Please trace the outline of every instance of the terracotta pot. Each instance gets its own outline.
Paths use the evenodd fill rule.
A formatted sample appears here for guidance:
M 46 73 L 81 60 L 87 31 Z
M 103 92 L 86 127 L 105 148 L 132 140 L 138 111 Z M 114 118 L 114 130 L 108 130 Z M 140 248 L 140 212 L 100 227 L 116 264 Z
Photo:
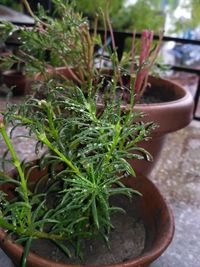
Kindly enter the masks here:
M 125 266 L 123 267 L 146 267 L 163 253 L 170 243 L 173 237 L 174 231 L 174 222 L 172 214 L 165 201 L 159 191 L 153 183 L 143 175 L 139 175 L 137 179 L 132 177 L 127 178 L 124 181 L 125 184 L 134 188 L 135 189 L 140 191 L 143 195 L 142 197 L 136 197 L 133 208 L 135 215 L 141 217 L 143 221 L 145 226 L 146 234 L 145 247 L 141 255 L 136 258 L 127 261 L 122 263 L 116 264 L 103 265 L 101 266 L 108 267 L 114 266 L 117 267 Z M 0 246 L 16 265 L 16 266 L 20 266 L 20 261 L 23 249 L 23 247 L 19 245 L 15 244 L 10 240 L 6 238 L 6 233 L 2 230 L 0 230 Z M 79 267 L 83 265 L 73 265 L 51 261 L 35 254 L 31 252 L 30 253 L 27 259 L 27 267 Z M 37 170 L 35 170 L 34 175 L 38 174 Z M 36 179 L 33 176 L 32 180 Z M 92 267 L 91 265 L 88 267 Z
M 186 89 L 177 84 L 165 79 L 153 77 L 149 77 L 149 82 L 151 86 L 148 93 L 150 95 L 158 95 L 162 98 L 163 102 L 159 103 L 145 104 L 136 104 L 134 109 L 141 111 L 145 113 L 145 117 L 143 119 L 144 122 L 154 121 L 159 127 L 153 132 L 152 137 L 148 142 L 142 142 L 140 145 L 147 149 L 152 155 L 154 159 L 153 162 L 144 161 L 132 160 L 133 165 L 136 170 L 148 176 L 152 170 L 158 159 L 166 138 L 167 134 L 178 130 L 188 125 L 191 121 L 193 117 L 193 110 L 194 104 L 192 96 Z
M 146 115 L 141 119 L 145 122 L 153 121 L 160 126 L 152 134 L 151 139 L 147 142 L 141 142 L 140 146 L 146 149 L 153 157 L 153 162 L 146 161 L 142 160 L 129 160 L 134 169 L 138 172 L 148 176 L 151 172 L 158 159 L 165 141 L 167 134 L 178 130 L 188 125 L 191 121 L 193 117 L 193 112 L 194 102 L 191 94 L 184 88 L 177 84 L 165 79 L 150 76 L 148 81 L 151 86 L 147 88 L 147 95 L 152 96 L 158 97 L 161 99 L 161 103 L 137 104 L 135 106 L 135 110 L 141 111 Z M 62 67 L 54 69 L 51 69 L 47 71 L 50 75 L 58 73 L 69 78 L 69 79 L 73 79 L 69 70 L 69 69 Z M 38 74 L 35 78 L 39 80 L 43 79 L 42 75 Z M 126 106 L 122 106 L 123 109 L 127 108 Z M 99 105 L 100 109 L 103 105 Z
M 2 73 L 3 81 L 9 89 L 10 88 L 11 88 L 14 96 L 24 95 L 28 90 L 29 86 L 29 82 L 27 77 L 24 75 L 23 75 L 21 71 L 13 70 L 7 70 L 9 71 L 5 71 Z

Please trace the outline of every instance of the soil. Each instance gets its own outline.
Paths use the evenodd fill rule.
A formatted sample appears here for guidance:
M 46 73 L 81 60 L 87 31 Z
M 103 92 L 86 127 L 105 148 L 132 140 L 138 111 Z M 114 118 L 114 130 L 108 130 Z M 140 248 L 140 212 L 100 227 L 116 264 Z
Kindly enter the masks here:
M 143 95 L 145 96 L 141 97 L 140 102 L 140 104 L 151 104 L 155 103 L 154 104 L 158 103 L 162 103 L 163 101 L 161 97 L 157 96 L 147 96 Z
M 170 87 L 168 84 L 164 84 L 156 83 L 158 84 L 153 84 L 153 86 L 150 85 L 152 84 L 148 84 L 143 95 L 138 99 L 137 95 L 135 99 L 138 103 L 143 104 L 157 104 L 165 102 L 173 101 L 179 99 L 180 97 L 175 94 L 173 86 Z M 116 92 L 116 98 L 122 97 L 122 101 L 123 105 L 129 104 L 130 102 L 130 93 L 128 89 L 129 87 L 128 82 L 126 86 L 126 80 L 124 80 L 125 85 L 122 90 L 120 86 L 117 87 Z M 109 83 L 103 82 L 105 83 L 103 88 L 100 92 L 98 96 L 98 100 L 101 104 L 105 102 L 105 98 L 112 100 L 112 96 L 108 93 L 109 91 Z
M 130 200 L 125 197 L 121 196 L 117 196 L 111 200 L 112 204 L 122 207 L 126 210 L 126 214 L 120 213 L 113 214 L 112 218 L 112 222 L 114 229 L 110 232 L 109 237 L 109 247 L 104 241 L 100 239 L 89 240 L 83 239 L 81 245 L 81 250 L 83 254 L 83 259 L 82 261 L 72 253 L 72 256 L 69 258 L 64 255 L 64 253 L 60 252 L 56 246 L 49 241 L 45 240 L 35 240 L 32 245 L 32 251 L 42 256 L 58 261 L 64 262 L 70 264 L 90 264 L 94 265 L 111 264 L 122 262 L 125 262 L 138 256 L 142 253 L 145 245 L 145 228 L 141 218 L 137 218 L 133 208 L 134 203 L 134 199 Z
M 140 98 L 139 103 L 142 104 L 153 104 L 165 102 L 169 101 L 168 99 L 164 99 L 163 100 L 162 95 L 161 95 L 157 93 L 156 95 L 152 95 L 151 93 L 146 93 Z M 125 105 L 130 102 L 130 97 L 129 93 L 125 92 L 121 93 L 118 89 L 117 94 L 117 96 L 115 97 L 120 98 L 118 97 L 122 95 L 120 94 L 123 94 L 123 102 L 121 102 Z M 98 101 L 101 103 L 105 102 L 104 101 L 102 95 L 104 94 L 102 93 L 103 94 L 98 96 Z
M 175 94 L 173 88 L 171 88 L 167 86 L 166 85 L 164 89 L 163 87 L 165 86 L 160 86 L 158 82 L 158 84 L 153 85 L 153 87 L 149 86 L 148 85 L 144 93 L 144 94 L 140 99 L 139 103 L 142 104 L 151 104 L 162 103 L 172 101 L 178 99 L 178 98 Z

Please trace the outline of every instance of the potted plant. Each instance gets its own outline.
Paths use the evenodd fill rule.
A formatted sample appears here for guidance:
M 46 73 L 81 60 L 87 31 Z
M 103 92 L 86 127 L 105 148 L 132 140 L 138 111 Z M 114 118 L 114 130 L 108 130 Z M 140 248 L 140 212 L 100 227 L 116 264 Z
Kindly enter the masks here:
M 97 35 L 90 37 L 87 23 L 69 8 L 57 0 L 59 8 L 68 14 L 70 24 L 65 24 L 68 43 L 68 50 L 62 47 L 67 52 L 67 70 L 72 79 L 67 79 L 63 72 L 52 68 L 46 69 L 47 64 L 43 65 L 31 64 L 45 72 L 45 77 L 36 79 L 41 81 L 39 99 L 35 93 L 19 106 L 10 106 L 3 114 L 0 125 L 0 131 L 11 155 L 11 162 L 16 168 L 8 173 L 0 172 L 1 190 L 1 203 L 0 226 L 5 229 L 0 231 L 0 245 L 18 266 L 54 266 L 79 266 L 83 262 L 89 265 L 120 266 L 124 263 L 128 266 L 147 266 L 161 254 L 171 241 L 174 229 L 172 214 L 155 185 L 142 175 L 135 176 L 134 168 L 130 165 L 129 160 L 133 158 L 143 159 L 151 157 L 149 153 L 136 144 L 147 138 L 156 125 L 152 122 L 144 122 L 140 112 L 134 110 L 135 101 L 134 82 L 142 72 L 134 72 L 135 63 L 131 63 L 131 72 L 127 83 L 123 91 L 120 83 L 126 78 L 120 69 L 115 47 L 111 53 L 112 65 L 112 71 L 100 70 L 93 65 L 94 40 L 99 42 Z M 34 134 L 37 140 L 36 152 L 41 145 L 47 148 L 43 156 L 37 161 L 29 163 L 21 162 L 6 131 L 6 127 L 10 122 L 15 127 L 21 124 L 29 129 L 30 134 Z M 89 256 L 93 255 L 92 251 L 96 250 L 95 239 L 104 240 L 108 246 L 107 251 L 112 251 L 113 244 L 107 241 L 118 227 L 118 223 L 122 227 L 120 237 L 128 237 L 130 233 L 124 230 L 132 230 L 133 224 L 137 226 L 142 221 L 143 232 L 141 236 L 139 251 L 135 249 L 135 242 L 132 247 L 128 243 L 128 253 L 125 243 L 119 246 L 119 239 L 117 239 L 117 252 L 109 254 L 106 262 L 102 262 L 106 255 L 100 254 L 100 261 L 94 262 Z M 70 256 L 66 263 L 58 263 L 29 251 L 37 249 L 30 247 L 37 241 L 48 240 L 53 243 L 65 254 Z M 59 44 L 57 37 L 64 37 L 64 29 L 60 27 L 57 20 L 52 20 L 58 31 L 58 35 L 53 31 L 57 45 Z M 46 34 L 47 26 L 44 22 L 39 21 L 43 26 L 39 31 Z M 127 106 L 122 106 L 127 93 L 130 99 Z M 98 243 L 98 250 L 105 247 L 104 243 Z M 136 237 L 128 239 L 132 242 L 139 234 L 136 226 Z M 40 61 L 26 54 L 35 63 Z M 118 258 L 119 253 L 122 249 L 126 252 Z M 126 211 L 127 216 L 121 216 L 120 212 Z M 123 226 L 130 219 L 130 226 Z M 65 59 L 62 49 L 61 58 Z M 35 37 L 34 32 L 30 32 L 31 36 Z M 112 33 L 108 16 L 108 24 Z M 139 88 L 144 88 L 142 82 Z M 121 218 L 126 218 L 120 224 Z M 4 156 L 3 161 L 9 160 Z M 129 199 L 133 195 L 133 202 Z M 145 37 L 150 34 L 145 32 Z M 79 69 L 75 63 L 79 64 Z
M 0 231 L 0 245 L 18 266 L 34 266 L 70 266 L 74 264 L 104 265 L 116 264 L 120 265 L 125 261 L 128 266 L 146 266 L 159 256 L 171 241 L 173 234 L 173 217 L 164 200 L 156 187 L 148 179 L 141 175 L 134 178 L 135 173 L 130 164 L 125 159 L 134 157 L 141 158 L 137 151 L 147 154 L 143 149 L 137 146 L 137 142 L 145 138 L 154 125 L 150 123 L 135 122 L 136 114 L 132 110 L 121 112 L 119 98 L 105 105 L 104 111 L 97 115 L 96 99 L 92 94 L 86 98 L 80 88 L 75 85 L 68 91 L 64 88 L 49 91 L 47 100 L 30 99 L 20 107 L 26 111 L 22 117 L 12 109 L 4 114 L 4 119 L 1 123 L 0 130 L 3 138 L 11 154 L 11 161 L 17 168 L 9 173 L 1 173 L 1 209 L 0 224 L 5 230 Z M 26 164 L 20 162 L 4 127 L 14 119 L 29 128 L 31 132 L 35 134 L 39 143 L 47 146 L 48 150 L 38 162 Z M 98 255 L 99 261 L 94 262 L 93 255 L 93 251 L 104 245 L 95 246 L 96 239 L 108 239 L 116 228 L 116 236 L 121 231 L 120 239 L 130 234 L 127 230 L 138 231 L 132 229 L 133 223 L 137 226 L 140 221 L 147 234 L 138 239 L 142 241 L 138 249 L 132 254 L 135 247 L 123 242 L 119 246 L 119 239 L 115 240 L 118 244 L 109 243 L 111 248 L 117 246 L 118 250 L 107 255 L 107 262 L 102 261 L 104 254 Z M 32 243 L 38 239 L 42 241 L 47 239 L 54 243 L 71 258 L 66 262 L 58 263 L 29 252 Z M 114 217 L 120 212 L 126 211 L 128 215 Z M 21 246 L 14 244 L 11 238 L 17 243 L 22 243 L 24 250 Z M 121 253 L 118 263 L 118 254 L 122 249 L 126 254 Z M 134 193 L 133 202 L 128 198 Z M 32 107 L 35 115 L 31 114 L 30 107 Z M 87 246 L 92 249 L 85 252 Z M 121 225 L 122 229 L 120 231 L 117 225 Z M 128 220 L 128 225 L 123 227 Z M 115 225 L 112 224 L 115 217 Z M 48 246 L 45 242 L 42 246 Z M 80 256 L 77 259 L 74 254 Z M 137 218 L 135 222 L 132 218 Z
M 108 61 L 104 55 L 110 51 L 106 48 L 107 36 L 106 31 L 108 27 L 111 32 L 111 27 L 105 25 L 105 34 L 103 44 L 97 33 L 97 18 L 94 23 L 94 34 L 93 38 L 90 37 L 87 25 L 80 15 L 76 16 L 77 24 L 73 24 L 72 13 L 60 4 L 55 9 L 57 16 L 53 18 L 46 15 L 40 6 L 38 18 L 34 15 L 25 0 L 25 5 L 37 23 L 32 29 L 14 26 L 10 23 L 6 23 L 4 29 L 7 33 L 18 31 L 20 40 L 23 40 L 23 44 L 20 48 L 17 58 L 17 61 L 26 62 L 26 70 L 33 75 L 40 73 L 35 76 L 37 80 L 41 81 L 46 79 L 48 73 L 56 73 L 66 77 L 67 80 L 71 79 L 75 80 L 78 84 L 84 83 L 86 88 L 91 75 L 95 76 L 99 79 L 105 79 L 105 75 L 102 76 L 102 71 L 105 73 L 104 66 L 112 67 L 113 62 Z M 128 76 L 129 82 L 131 75 L 140 79 L 136 87 L 141 89 L 134 88 L 140 92 L 140 96 L 135 98 L 136 104 L 134 108 L 147 114 L 144 119 L 156 122 L 159 126 L 154 132 L 150 142 L 144 142 L 140 145 L 145 148 L 152 154 L 154 161 L 150 162 L 132 161 L 136 170 L 148 175 L 158 158 L 166 136 L 166 134 L 177 130 L 188 125 L 192 118 L 193 102 L 192 96 L 183 88 L 169 81 L 156 77 L 151 77 L 148 75 L 157 55 L 161 40 L 152 54 L 151 50 L 154 46 L 152 33 L 143 32 L 142 41 L 139 58 L 135 54 L 134 46 L 132 46 L 132 52 L 129 58 L 126 55 L 118 64 L 119 67 L 114 69 L 118 72 L 118 76 Z M 36 89 L 41 88 L 40 93 L 44 94 L 45 86 L 36 84 Z M 148 96 L 148 102 L 141 102 L 141 94 Z M 134 69 L 133 66 L 127 69 L 127 65 L 132 61 L 132 56 L 134 59 Z M 95 63 L 102 70 L 93 72 Z M 116 53 L 115 42 L 112 41 L 112 47 Z M 62 13 L 62 21 L 58 18 Z M 16 62 L 16 55 L 13 61 Z M 108 19 L 104 17 L 104 22 Z M 96 49 L 96 47 L 101 47 L 101 49 Z M 154 102 L 151 103 L 152 98 Z M 95 61 L 93 61 L 95 55 Z

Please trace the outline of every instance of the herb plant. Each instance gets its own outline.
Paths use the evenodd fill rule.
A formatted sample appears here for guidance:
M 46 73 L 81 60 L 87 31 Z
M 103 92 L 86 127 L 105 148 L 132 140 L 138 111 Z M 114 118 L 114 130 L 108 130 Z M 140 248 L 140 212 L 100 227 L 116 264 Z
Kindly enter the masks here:
M 19 110 L 14 111 L 13 107 L 4 114 L 4 122 L 0 124 L 1 133 L 7 145 L 12 157 L 11 161 L 17 169 L 19 174 L 17 179 L 1 173 L 1 183 L 8 183 L 13 184 L 15 197 L 8 202 L 3 193 L 1 195 L 1 201 L 2 205 L 0 221 L 0 226 L 18 235 L 18 242 L 25 242 L 28 250 L 31 240 L 37 238 L 48 238 L 62 247 L 62 240 L 67 240 L 76 244 L 76 250 L 78 254 L 81 237 L 93 237 L 100 234 L 105 238 L 112 228 L 110 216 L 113 212 L 120 211 L 120 207 L 110 207 L 109 202 L 110 195 L 121 194 L 129 196 L 135 191 L 130 188 L 125 187 L 121 181 L 124 176 L 136 174 L 126 159 L 131 158 L 143 159 L 147 152 L 137 146 L 138 142 L 146 138 L 150 130 L 155 126 L 151 123 L 147 124 L 134 122 L 137 116 L 131 109 L 123 113 L 120 108 L 121 101 L 117 98 L 111 103 L 106 104 L 103 111 L 97 116 L 96 97 L 86 98 L 79 87 L 75 86 L 69 90 L 65 88 L 57 88 L 49 93 L 47 100 L 28 99 Z M 51 172 L 48 177 L 42 177 L 37 181 L 33 192 L 29 188 L 29 177 L 24 170 L 25 166 L 20 163 L 5 129 L 6 124 L 14 120 L 25 126 L 36 135 L 37 140 L 48 147 L 48 151 L 40 161 L 40 168 L 51 166 Z M 48 199 L 51 194 L 54 199 L 54 205 L 49 206 Z M 62 169 L 58 171 L 56 167 L 62 164 Z M 43 183 L 43 190 L 40 189 L 39 183 Z M 65 247 L 65 252 L 69 251 Z
M 25 65 L 27 73 L 33 75 L 39 72 L 47 77 L 47 69 L 51 72 L 56 72 L 55 68 L 61 66 L 67 68 L 70 73 L 71 78 L 76 81 L 79 85 L 85 84 L 85 91 L 91 92 L 91 87 L 95 84 L 91 84 L 91 80 L 98 84 L 102 81 L 101 76 L 102 70 L 104 73 L 104 62 L 108 60 L 113 71 L 113 75 L 117 76 L 116 82 L 119 82 L 121 87 L 123 87 L 123 75 L 130 75 L 132 80 L 131 88 L 137 95 L 137 102 L 144 92 L 147 85 L 148 75 L 156 60 L 160 48 L 162 35 L 160 33 L 160 40 L 156 46 L 153 42 L 153 32 L 145 29 L 142 34 L 140 49 L 136 48 L 135 39 L 135 34 L 133 34 L 132 48 L 130 53 L 124 55 L 121 61 L 118 60 L 117 51 L 114 35 L 110 19 L 107 11 L 102 14 L 104 22 L 105 33 L 102 38 L 98 33 L 98 17 L 95 18 L 93 33 L 91 34 L 87 20 L 82 17 L 80 13 L 74 11 L 73 6 L 66 3 L 69 1 L 54 0 L 55 17 L 50 17 L 40 5 L 37 16 L 32 12 L 27 1 L 23 0 L 23 2 L 35 20 L 35 24 L 32 28 L 26 27 L 20 27 L 8 22 L 2 23 L 0 29 L 4 39 L 15 32 L 17 32 L 19 41 L 21 41 L 21 45 L 16 53 L 8 55 L 1 59 L 3 66 L 21 65 Z M 108 34 L 110 31 L 111 43 L 108 45 Z M 109 60 L 104 56 L 108 54 Z M 139 55 L 135 52 L 139 50 Z
M 156 127 L 152 122 L 142 123 L 142 114 L 134 111 L 135 93 L 139 94 L 146 84 L 149 70 L 154 61 L 158 51 L 158 46 L 152 53 L 151 48 L 153 34 L 145 31 L 142 38 L 142 52 L 138 60 L 134 55 L 134 44 L 131 55 L 132 61 L 123 59 L 126 64 L 130 66 L 130 72 L 121 67 L 123 63 L 118 61 L 111 24 L 107 13 L 105 17 L 112 39 L 113 52 L 103 44 L 103 51 L 109 51 L 113 71 L 104 73 L 102 69 L 95 68 L 95 44 L 101 44 L 95 29 L 91 36 L 87 23 L 61 0 L 55 0 L 56 7 L 64 11 L 62 20 L 48 18 L 43 14 L 43 20 L 36 17 L 36 26 L 32 29 L 20 29 L 24 41 L 33 36 L 32 45 L 29 53 L 26 40 L 22 45 L 18 55 L 13 56 L 15 60 L 27 60 L 27 65 L 40 70 L 44 73 L 40 86 L 43 94 L 30 96 L 19 106 L 10 106 L 3 114 L 3 118 L 0 124 L 0 131 L 11 155 L 11 163 L 16 167 L 18 175 L 13 176 L 4 172 L 0 172 L 0 181 L 2 185 L 1 198 L 0 226 L 7 230 L 8 234 L 15 235 L 16 242 L 23 243 L 25 247 L 21 266 L 25 266 L 27 256 L 31 246 L 32 240 L 43 238 L 51 240 L 63 251 L 70 256 L 71 252 L 71 246 L 75 247 L 77 255 L 81 256 L 80 247 L 82 238 L 93 238 L 97 236 L 107 240 L 108 234 L 112 229 L 111 213 L 116 212 L 122 212 L 122 208 L 111 206 L 109 200 L 112 195 L 121 194 L 131 198 L 133 193 L 141 194 L 123 184 L 122 178 L 130 175 L 135 176 L 134 170 L 129 163 L 127 159 L 151 159 L 150 154 L 138 145 L 140 141 L 148 139 L 149 133 Z M 36 151 L 42 146 L 46 146 L 46 151 L 41 159 L 32 165 L 20 161 L 14 149 L 6 128 L 9 124 L 13 125 L 13 132 L 16 126 L 23 125 L 29 130 L 29 135 L 34 134 L 37 140 Z M 62 75 L 50 75 L 59 73 L 39 54 L 48 50 L 58 58 L 60 63 L 69 68 L 71 76 L 70 80 Z M 43 175 L 33 182 L 30 177 L 35 168 L 45 170 Z M 129 100 L 126 108 L 121 108 L 124 101 L 123 89 L 129 92 Z M 3 190 L 3 184 L 9 184 L 12 189 L 12 196 L 7 195 Z M 124 85 L 123 78 L 128 72 L 130 76 L 129 83 Z M 100 63 L 104 58 L 103 52 L 100 58 Z M 14 26 L 6 24 L 6 29 Z M 68 245 L 64 245 L 63 240 L 67 240 Z M 50 69 L 45 72 L 47 65 Z

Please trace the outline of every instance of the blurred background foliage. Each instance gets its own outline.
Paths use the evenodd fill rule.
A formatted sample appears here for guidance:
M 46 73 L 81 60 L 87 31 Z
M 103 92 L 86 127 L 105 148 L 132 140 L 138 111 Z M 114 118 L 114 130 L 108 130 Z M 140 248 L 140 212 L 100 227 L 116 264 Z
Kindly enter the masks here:
M 135 31 L 139 32 L 143 29 L 152 29 L 156 33 L 160 30 L 167 28 L 166 24 L 170 20 L 170 25 L 166 32 L 172 34 L 186 31 L 189 29 L 193 29 L 200 26 L 200 0 L 68 0 L 76 5 L 78 10 L 88 17 L 92 21 L 96 13 L 99 13 L 100 10 L 105 11 L 106 7 L 108 9 L 112 22 L 114 30 L 125 31 Z M 21 0 L 0 0 L 0 4 L 19 10 L 23 10 L 20 6 Z M 28 0 L 35 4 L 36 2 L 43 3 L 48 1 L 53 2 L 53 0 Z M 175 11 L 181 7 L 181 12 L 179 12 L 179 16 L 176 16 Z M 189 18 L 184 17 L 185 12 L 191 13 Z M 102 19 L 99 15 L 99 26 L 102 26 Z
M 125 0 L 98 0 L 94 1 L 88 0 L 75 0 L 74 2 L 76 3 L 77 9 L 90 17 L 94 17 L 95 13 L 97 13 L 100 9 L 103 11 L 108 8 L 112 23 L 114 29 L 118 30 L 127 31 L 134 31 L 132 30 L 140 31 L 146 28 L 153 29 L 151 30 L 158 31 L 164 28 L 165 14 L 158 9 L 159 4 L 159 0 L 148 1 L 144 0 L 139 0 L 135 3 L 127 6 Z M 100 17 L 100 25 L 102 25 L 102 20 Z
M 6 5 L 5 6 L 13 8 L 13 9 L 18 11 L 22 11 L 22 6 L 21 8 L 20 0 L 0 0 L 0 4 L 2 5 Z

